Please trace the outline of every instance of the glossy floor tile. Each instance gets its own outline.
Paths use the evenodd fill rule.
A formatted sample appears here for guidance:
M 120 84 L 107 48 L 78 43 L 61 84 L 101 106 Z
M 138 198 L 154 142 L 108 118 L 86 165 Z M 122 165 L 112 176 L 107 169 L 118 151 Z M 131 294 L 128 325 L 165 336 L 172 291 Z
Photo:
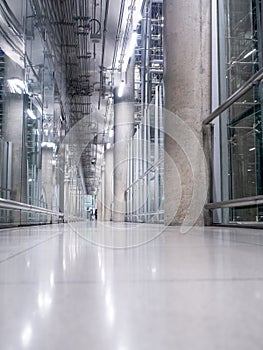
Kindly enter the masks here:
M 197 227 L 184 234 L 180 234 L 180 228 L 146 224 L 81 222 L 75 223 L 0 230 L 0 350 L 32 349 L 43 350 L 63 349 L 120 350 L 205 350 L 234 350 L 263 349 L 263 230 L 209 227 L 203 228 Z

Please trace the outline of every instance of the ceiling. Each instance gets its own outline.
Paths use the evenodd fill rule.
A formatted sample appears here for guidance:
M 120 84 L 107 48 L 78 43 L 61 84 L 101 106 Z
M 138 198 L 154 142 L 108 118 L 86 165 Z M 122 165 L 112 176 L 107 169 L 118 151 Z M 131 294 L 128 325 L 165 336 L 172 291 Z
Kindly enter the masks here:
M 25 21 L 23 14 L 23 6 L 27 6 L 27 14 L 33 18 L 33 22 L 39 31 L 46 44 L 54 66 L 54 74 L 67 129 L 67 142 L 77 142 L 79 147 L 73 147 L 72 157 L 81 169 L 80 173 L 88 194 L 95 194 L 100 181 L 104 144 L 111 141 L 109 137 L 109 132 L 113 125 L 112 97 L 113 87 L 119 84 L 121 77 L 121 65 L 125 54 L 125 50 L 133 29 L 137 26 L 136 17 L 142 6 L 142 0 L 96 0 L 92 1 L 82 0 L 30 0 L 18 2 L 14 0 L 3 0 L 3 6 L 7 7 L 11 17 L 3 19 L 7 24 L 5 30 L 14 32 L 14 28 L 10 28 L 10 23 L 14 23 L 22 34 Z M 13 37 L 17 48 L 15 60 L 21 64 L 20 56 L 24 51 L 23 45 L 25 45 L 22 36 Z M 42 50 L 35 47 L 34 55 L 43 55 Z M 8 50 L 8 44 L 5 49 Z
M 62 99 L 65 98 L 64 108 L 66 117 L 69 117 L 67 121 L 68 131 L 67 139 L 72 151 L 70 155 L 73 159 L 73 163 L 82 168 L 80 174 L 84 181 L 87 194 L 95 194 L 100 182 L 104 145 L 107 140 L 107 135 L 112 125 L 112 113 L 106 113 L 107 107 L 112 100 L 107 99 L 112 96 L 113 77 L 112 73 L 115 67 L 113 61 L 117 51 L 117 44 L 116 39 L 118 27 L 118 18 L 124 7 L 120 0 L 100 0 L 89 1 L 81 0 L 77 1 L 67 0 L 63 1 L 41 0 L 33 0 L 36 12 L 44 14 L 39 19 L 38 25 L 49 33 L 50 47 L 55 58 L 55 72 L 59 72 L 56 80 L 60 82 L 62 75 L 65 93 L 62 86 L 58 86 Z

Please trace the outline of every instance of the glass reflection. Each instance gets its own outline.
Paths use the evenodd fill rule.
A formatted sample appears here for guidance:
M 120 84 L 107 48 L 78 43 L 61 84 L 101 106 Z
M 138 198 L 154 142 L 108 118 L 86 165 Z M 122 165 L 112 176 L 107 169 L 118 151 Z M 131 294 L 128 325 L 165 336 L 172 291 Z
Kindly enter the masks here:
M 215 162 L 220 163 L 221 175 L 217 174 L 221 188 L 221 198 L 216 198 L 223 201 L 254 196 L 263 194 L 262 168 L 263 164 L 262 129 L 262 83 L 259 83 L 246 92 L 239 100 L 234 103 L 220 116 L 219 123 L 215 124 L 216 132 L 220 133 L 220 155 L 215 154 Z M 261 27 L 262 23 L 261 2 L 257 0 L 239 1 L 218 0 L 219 26 L 219 68 L 220 102 L 222 103 L 235 92 L 262 67 L 262 34 Z M 262 206 L 254 206 L 254 207 L 226 209 L 222 210 L 222 223 L 258 223 L 263 221 L 263 215 Z

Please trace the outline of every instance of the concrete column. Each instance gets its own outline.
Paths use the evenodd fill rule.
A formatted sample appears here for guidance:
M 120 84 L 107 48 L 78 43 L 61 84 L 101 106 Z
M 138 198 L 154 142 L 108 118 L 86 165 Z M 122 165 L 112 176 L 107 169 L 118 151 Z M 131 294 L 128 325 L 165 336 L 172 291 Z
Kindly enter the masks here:
M 211 69 L 210 64 L 211 50 L 210 46 L 211 26 L 211 0 L 193 0 L 183 1 L 165 0 L 164 5 L 165 28 L 164 43 L 165 72 L 164 76 L 165 92 L 165 108 L 168 112 L 165 118 L 165 162 L 164 166 L 165 216 L 165 224 L 175 225 L 184 223 L 192 207 L 194 192 L 194 183 L 197 179 L 192 170 L 200 168 L 200 183 L 206 180 L 201 178 L 204 174 L 202 155 L 189 136 L 192 132 L 197 138 L 202 146 L 202 120 L 210 114 L 210 99 Z M 178 130 L 175 114 L 181 119 L 181 130 L 185 130 L 185 144 L 189 153 L 188 155 L 178 141 Z M 201 208 L 199 217 L 194 223 L 203 225 L 203 214 Z M 195 164 L 190 164 L 193 158 Z M 198 198 L 195 199 L 198 206 Z
M 113 221 L 125 221 L 126 206 L 125 191 L 127 187 L 128 156 L 128 145 L 134 129 L 134 109 L 133 98 L 134 94 L 133 85 L 133 69 L 130 67 L 129 77 L 122 96 L 118 98 L 118 89 L 115 89 L 114 98 L 114 130 L 115 134 L 114 155 L 114 198 Z
M 105 167 L 104 188 L 104 220 L 109 222 L 112 218 L 112 210 L 113 190 L 113 149 L 108 149 L 105 153 Z

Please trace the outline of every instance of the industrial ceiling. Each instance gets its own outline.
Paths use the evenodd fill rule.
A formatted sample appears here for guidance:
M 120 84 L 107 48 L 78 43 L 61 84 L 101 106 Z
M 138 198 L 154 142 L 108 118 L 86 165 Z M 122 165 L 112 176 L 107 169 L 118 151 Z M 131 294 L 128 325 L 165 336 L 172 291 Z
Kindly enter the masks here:
M 25 24 L 15 20 L 23 13 L 23 6 L 31 7 L 25 11 L 33 18 L 33 24 L 39 29 L 41 40 L 45 40 L 47 48 L 53 62 L 55 79 L 65 120 L 68 135 L 77 131 L 78 135 L 74 134 L 81 146 L 78 148 L 81 154 L 72 155 L 76 158 L 80 157 L 78 165 L 82 168 L 81 172 L 85 185 L 87 193 L 94 194 L 99 184 L 102 162 L 102 155 L 105 143 L 110 142 L 109 135 L 113 125 L 112 97 L 113 87 L 119 84 L 122 64 L 125 58 L 125 50 L 133 30 L 136 26 L 136 19 L 142 7 L 142 0 L 136 0 L 30 0 L 18 2 L 14 0 L 2 0 L 1 8 L 4 15 L 1 19 L 1 34 L 6 43 L 3 48 L 7 52 L 11 49 L 14 60 L 21 64 L 21 57 L 24 51 L 25 41 L 22 34 Z M 35 49 L 35 55 L 42 55 L 43 51 Z M 19 35 L 13 36 L 15 30 L 19 32 Z M 25 18 L 21 18 L 21 22 L 25 22 Z

